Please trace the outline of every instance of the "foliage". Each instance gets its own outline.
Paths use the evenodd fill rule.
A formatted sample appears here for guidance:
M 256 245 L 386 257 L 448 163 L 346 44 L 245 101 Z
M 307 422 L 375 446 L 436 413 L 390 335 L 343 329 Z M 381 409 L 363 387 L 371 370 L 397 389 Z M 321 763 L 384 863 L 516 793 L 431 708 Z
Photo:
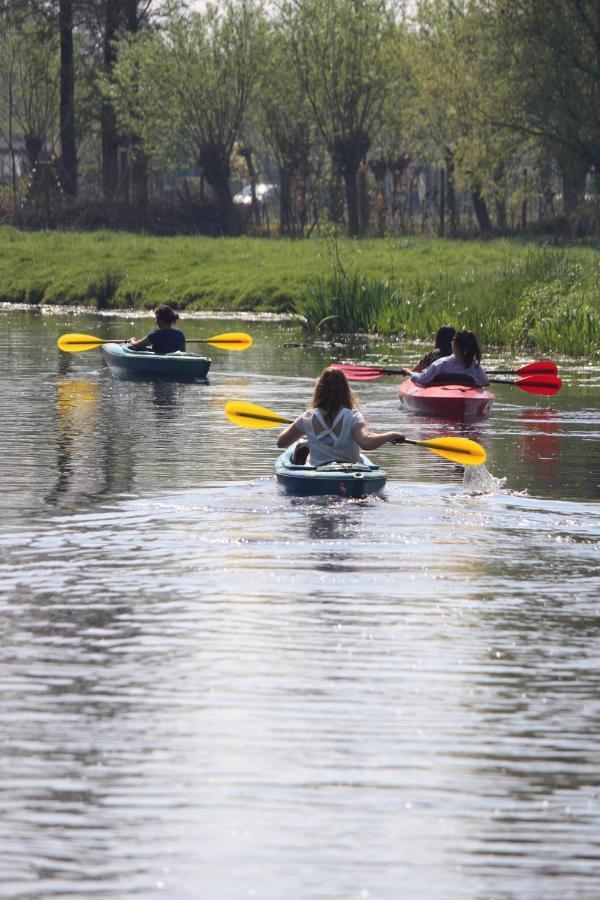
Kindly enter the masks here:
M 355 273 L 350 275 L 340 272 L 335 272 L 328 276 L 317 280 L 306 291 L 303 297 L 294 304 L 294 310 L 303 320 L 308 331 L 316 333 L 320 332 L 330 334 L 373 333 L 380 330 L 381 324 L 385 319 L 401 318 L 401 295 L 386 282 L 366 277 Z
M 359 223 L 356 175 L 359 165 L 366 157 L 370 144 L 372 130 L 381 118 L 388 82 L 384 61 L 384 51 L 391 37 L 393 20 L 385 0 L 288 0 L 284 5 L 284 20 L 287 24 L 289 42 L 299 78 L 309 100 L 317 126 L 328 148 L 334 167 L 345 182 L 349 235 L 359 234 Z
M 203 13 L 186 17 L 176 12 L 171 13 L 162 34 L 144 33 L 123 48 L 112 73 L 114 83 L 105 87 L 117 110 L 121 124 L 139 134 L 148 153 L 172 166 L 174 161 L 193 163 L 201 167 L 208 181 L 218 193 L 227 189 L 231 153 L 256 79 L 257 62 L 263 29 L 263 18 L 257 3 L 247 0 L 236 4 L 228 0 L 220 6 L 208 5 Z
M 119 287 L 123 280 L 123 274 L 116 270 L 109 269 L 98 273 L 89 281 L 87 288 L 87 296 L 95 301 L 95 305 L 98 310 L 106 309 L 112 306 L 116 306 L 117 295 Z

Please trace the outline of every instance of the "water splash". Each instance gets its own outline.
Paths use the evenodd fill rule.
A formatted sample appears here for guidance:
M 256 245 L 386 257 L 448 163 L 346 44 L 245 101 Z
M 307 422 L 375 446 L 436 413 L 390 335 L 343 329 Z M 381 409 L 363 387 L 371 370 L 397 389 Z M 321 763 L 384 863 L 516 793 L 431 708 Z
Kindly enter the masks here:
M 499 492 L 505 485 L 507 480 L 505 477 L 499 478 L 494 477 L 484 466 L 469 466 L 464 469 L 463 490 L 465 493 L 478 494 L 491 494 Z

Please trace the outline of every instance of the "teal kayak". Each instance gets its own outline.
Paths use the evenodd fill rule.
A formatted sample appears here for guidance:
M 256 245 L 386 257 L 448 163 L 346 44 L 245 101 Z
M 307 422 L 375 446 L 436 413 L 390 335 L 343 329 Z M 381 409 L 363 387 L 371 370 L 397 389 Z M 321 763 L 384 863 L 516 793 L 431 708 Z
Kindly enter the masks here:
M 179 351 L 171 354 L 157 354 L 151 351 L 132 351 L 127 344 L 113 343 L 105 343 L 100 348 L 104 359 L 110 369 L 112 374 L 118 377 L 138 376 L 143 377 L 157 377 L 181 380 L 205 379 L 211 364 L 211 359 L 192 353 Z
M 359 498 L 380 492 L 386 484 L 387 472 L 362 455 L 358 463 L 331 463 L 315 467 L 308 465 L 293 465 L 292 458 L 295 446 L 294 444 L 276 459 L 274 468 L 278 483 L 286 493 L 298 496 L 323 495 L 334 495 L 352 498 Z

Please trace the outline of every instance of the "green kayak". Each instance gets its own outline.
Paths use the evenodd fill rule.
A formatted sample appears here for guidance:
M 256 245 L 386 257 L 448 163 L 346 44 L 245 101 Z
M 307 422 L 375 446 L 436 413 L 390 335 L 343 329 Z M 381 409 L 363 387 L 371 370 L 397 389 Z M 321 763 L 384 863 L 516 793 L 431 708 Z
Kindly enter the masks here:
M 179 351 L 171 354 L 157 354 L 151 351 L 133 351 L 127 344 L 113 343 L 105 343 L 100 348 L 104 359 L 113 374 L 117 377 L 155 377 L 180 380 L 188 380 L 205 379 L 211 364 L 211 359 L 192 353 Z
M 362 455 L 359 463 L 331 463 L 315 467 L 308 465 L 294 465 L 292 459 L 295 445 L 291 445 L 276 461 L 274 468 L 278 483 L 286 493 L 297 496 L 324 495 L 334 495 L 352 498 L 359 498 L 380 492 L 386 484 L 387 472 L 373 463 L 366 456 Z

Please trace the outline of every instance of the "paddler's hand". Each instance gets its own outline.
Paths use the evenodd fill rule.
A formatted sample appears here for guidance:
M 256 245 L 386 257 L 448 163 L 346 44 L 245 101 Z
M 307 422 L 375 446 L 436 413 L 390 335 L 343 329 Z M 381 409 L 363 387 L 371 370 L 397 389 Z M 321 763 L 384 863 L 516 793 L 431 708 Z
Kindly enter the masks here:
M 404 435 L 400 433 L 396 433 L 396 436 L 392 439 L 391 443 L 394 445 L 397 445 L 405 442 L 406 439 Z

